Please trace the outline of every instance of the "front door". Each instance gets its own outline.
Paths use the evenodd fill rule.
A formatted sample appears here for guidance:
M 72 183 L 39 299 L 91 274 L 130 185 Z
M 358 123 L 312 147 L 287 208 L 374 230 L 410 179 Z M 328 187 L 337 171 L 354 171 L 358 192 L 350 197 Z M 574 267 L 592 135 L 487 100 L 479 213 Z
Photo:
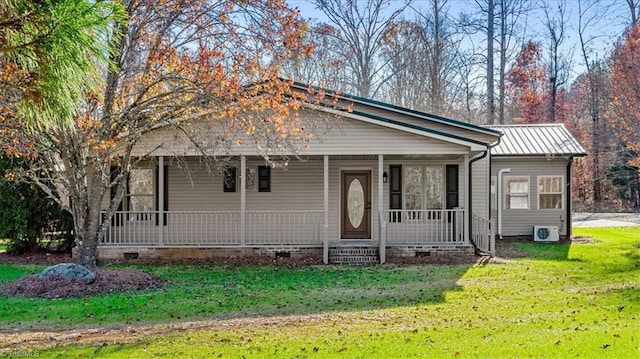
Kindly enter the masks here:
M 346 171 L 342 173 L 341 217 L 341 235 L 343 239 L 371 239 L 371 196 L 370 187 L 371 171 Z

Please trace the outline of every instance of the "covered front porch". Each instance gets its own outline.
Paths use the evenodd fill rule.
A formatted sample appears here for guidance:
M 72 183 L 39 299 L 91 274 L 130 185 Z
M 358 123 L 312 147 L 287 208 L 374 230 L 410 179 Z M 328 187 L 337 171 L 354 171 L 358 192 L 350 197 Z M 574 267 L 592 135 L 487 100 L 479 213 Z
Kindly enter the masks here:
M 160 189 L 145 201 L 131 189 L 128 204 L 111 218 L 103 217 L 109 224 L 98 250 L 136 254 L 139 250 L 178 248 L 206 249 L 211 253 L 226 253 L 230 249 L 252 253 L 319 255 L 328 264 L 330 249 L 348 246 L 377 249 L 379 263 L 385 263 L 388 251 L 403 250 L 408 255 L 433 251 L 471 251 L 481 242 L 489 242 L 490 228 L 487 220 L 469 213 L 466 190 L 469 179 L 469 154 L 450 155 L 380 155 L 346 156 L 332 155 L 310 156 L 303 161 L 292 161 L 286 170 L 278 169 L 264 170 L 263 159 L 253 156 L 238 156 L 235 169 L 222 175 L 200 174 L 188 179 L 161 155 L 154 162 L 153 188 Z M 419 186 L 420 199 L 410 190 L 409 176 L 420 169 L 422 178 L 435 171 L 441 208 L 425 208 L 430 193 L 425 179 Z M 447 194 L 445 180 L 447 169 L 455 166 L 459 171 L 448 170 L 455 178 Z M 456 199 L 447 202 L 446 195 Z

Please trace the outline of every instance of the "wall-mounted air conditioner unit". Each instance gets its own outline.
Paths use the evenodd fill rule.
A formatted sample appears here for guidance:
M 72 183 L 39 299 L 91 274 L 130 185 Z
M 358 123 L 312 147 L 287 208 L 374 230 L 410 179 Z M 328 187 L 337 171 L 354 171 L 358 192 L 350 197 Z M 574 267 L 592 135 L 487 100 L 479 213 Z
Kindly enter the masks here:
M 533 230 L 534 230 L 533 236 L 535 241 L 546 242 L 552 242 L 559 241 L 559 237 L 558 226 L 534 226 Z

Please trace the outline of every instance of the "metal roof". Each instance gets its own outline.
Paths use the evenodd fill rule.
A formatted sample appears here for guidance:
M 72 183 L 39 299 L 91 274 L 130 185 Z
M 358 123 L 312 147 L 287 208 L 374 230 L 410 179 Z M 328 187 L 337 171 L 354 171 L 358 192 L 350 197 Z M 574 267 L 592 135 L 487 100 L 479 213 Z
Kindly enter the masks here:
M 566 128 L 563 124 L 555 124 L 532 124 L 510 125 L 491 125 L 486 127 L 502 132 L 503 135 L 499 144 L 491 149 L 491 155 L 496 156 L 547 156 L 551 155 L 570 156 L 586 156 L 585 150 Z

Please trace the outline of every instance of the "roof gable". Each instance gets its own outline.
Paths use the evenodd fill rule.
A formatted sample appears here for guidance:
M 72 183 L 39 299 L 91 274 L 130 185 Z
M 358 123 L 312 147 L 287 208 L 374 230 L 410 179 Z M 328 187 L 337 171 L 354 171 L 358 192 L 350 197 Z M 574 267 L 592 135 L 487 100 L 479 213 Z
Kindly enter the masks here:
M 314 110 L 336 114 L 346 119 L 356 120 L 410 133 L 420 135 L 429 138 L 469 147 L 473 150 L 485 150 L 491 143 L 484 142 L 450 133 L 445 132 L 435 129 L 404 122 L 384 117 L 361 111 L 342 111 L 333 109 L 326 107 L 313 107 Z
M 339 93 L 297 82 L 293 82 L 291 88 L 300 91 L 306 91 L 311 88 L 315 91 L 322 91 L 332 98 L 336 98 L 342 101 L 359 104 L 372 109 L 372 111 L 366 111 L 366 108 L 354 109 L 338 109 L 320 106 L 315 108 L 323 111 L 335 113 L 342 116 L 360 119 L 365 118 L 384 126 L 404 129 L 414 133 L 418 131 L 429 137 L 435 137 L 447 139 L 456 143 L 465 142 L 475 146 L 482 146 L 486 147 L 496 142 L 501 135 L 499 131 L 489 128 L 455 120 L 419 111 L 361 97 Z M 454 129 L 461 129 L 467 131 L 466 133 L 476 137 L 481 133 L 483 140 L 464 135 L 465 133 Z M 393 113 L 393 117 L 385 115 Z M 453 131 L 446 131 L 447 127 Z
M 500 143 L 491 149 L 491 156 L 546 156 L 550 155 L 567 156 L 586 156 L 585 150 L 566 128 L 563 124 L 557 124 L 552 124 L 505 125 L 497 125 L 485 126 L 503 134 Z

